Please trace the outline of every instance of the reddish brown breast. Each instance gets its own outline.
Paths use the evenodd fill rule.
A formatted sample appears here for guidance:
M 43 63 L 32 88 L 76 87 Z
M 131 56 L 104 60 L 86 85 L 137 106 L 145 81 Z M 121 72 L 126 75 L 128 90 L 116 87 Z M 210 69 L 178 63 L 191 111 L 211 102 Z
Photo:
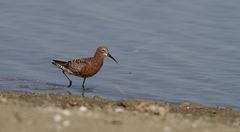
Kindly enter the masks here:
M 104 62 L 104 58 L 98 58 L 98 59 L 93 57 L 87 64 L 83 67 L 82 68 L 77 74 L 77 76 L 86 77 L 90 77 L 96 74 L 101 68 Z

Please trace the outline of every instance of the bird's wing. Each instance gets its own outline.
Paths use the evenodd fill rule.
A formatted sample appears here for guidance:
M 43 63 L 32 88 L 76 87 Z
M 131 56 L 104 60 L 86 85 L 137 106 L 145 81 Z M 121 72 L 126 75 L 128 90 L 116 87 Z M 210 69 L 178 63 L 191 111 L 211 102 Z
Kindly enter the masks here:
M 91 60 L 91 57 L 87 58 L 75 59 L 74 60 L 68 61 L 67 68 L 74 73 L 75 72 L 81 71 L 81 69 L 87 65 Z

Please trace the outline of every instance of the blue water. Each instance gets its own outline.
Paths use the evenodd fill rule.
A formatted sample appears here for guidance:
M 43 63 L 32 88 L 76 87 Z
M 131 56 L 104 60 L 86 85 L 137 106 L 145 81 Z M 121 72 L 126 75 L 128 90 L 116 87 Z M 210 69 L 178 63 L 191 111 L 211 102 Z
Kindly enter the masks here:
M 4 0 L 0 0 L 0 91 L 7 91 L 29 92 L 40 93 L 52 93 L 65 94 L 68 82 L 62 73 L 51 64 L 51 59 L 60 59 L 65 60 L 91 56 L 95 53 L 96 47 L 103 44 L 108 46 L 112 55 L 120 62 L 119 66 L 110 59 L 106 57 L 104 66 L 100 72 L 95 76 L 86 80 L 86 86 L 89 90 L 84 94 L 87 96 L 101 96 L 112 99 L 161 99 L 173 102 L 179 102 L 185 100 L 212 106 L 232 107 L 240 110 L 240 12 L 240 1 L 236 0 L 181 0 L 127 0 L 123 1 L 103 0 L 99 1 L 95 0 L 90 1 L 86 0 L 69 0 L 65 1 L 61 0 L 14 0 L 8 1 Z M 71 76 L 73 83 L 73 87 L 69 90 L 76 95 L 81 95 L 80 87 L 82 82 L 80 78 Z

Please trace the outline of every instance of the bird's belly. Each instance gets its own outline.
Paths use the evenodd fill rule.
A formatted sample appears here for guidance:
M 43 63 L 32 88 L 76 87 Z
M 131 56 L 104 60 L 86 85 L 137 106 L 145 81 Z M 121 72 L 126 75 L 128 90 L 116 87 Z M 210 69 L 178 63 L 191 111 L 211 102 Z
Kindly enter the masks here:
M 85 68 L 81 68 L 83 69 L 75 74 L 76 76 L 85 77 L 90 77 L 96 74 L 101 68 L 102 67 L 83 67 Z

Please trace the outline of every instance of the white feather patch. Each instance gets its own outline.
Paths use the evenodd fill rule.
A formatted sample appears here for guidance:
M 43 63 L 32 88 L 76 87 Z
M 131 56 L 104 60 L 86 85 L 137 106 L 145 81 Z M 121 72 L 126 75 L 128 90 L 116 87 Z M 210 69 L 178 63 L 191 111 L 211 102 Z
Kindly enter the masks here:
M 61 69 L 66 72 L 70 74 L 73 74 L 72 71 L 71 71 L 63 66 L 59 64 L 56 64 L 56 66 L 60 69 Z

